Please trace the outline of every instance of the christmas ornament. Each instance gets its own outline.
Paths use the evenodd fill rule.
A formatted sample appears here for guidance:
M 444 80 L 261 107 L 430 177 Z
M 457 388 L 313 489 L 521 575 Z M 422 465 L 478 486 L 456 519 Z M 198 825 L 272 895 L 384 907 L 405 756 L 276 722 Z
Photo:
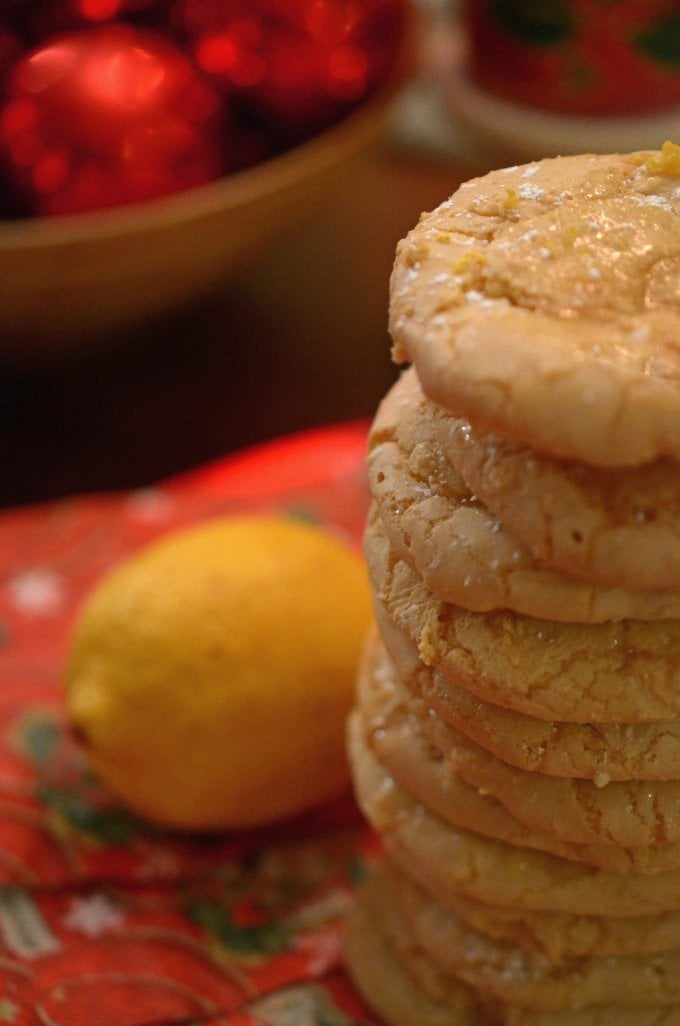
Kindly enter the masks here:
M 320 132 L 361 102 L 391 71 L 404 34 L 407 0 L 30 0 L 3 0 L 0 12 L 0 183 L 17 216 L 76 212 L 166 195 L 255 164 Z
M 217 95 L 177 48 L 157 35 L 120 24 L 61 35 L 23 58 L 10 77 L 6 102 L 0 116 L 0 143 L 11 177 L 37 214 L 50 214 L 92 209 L 159 196 L 205 182 L 219 175 L 222 165 Z
M 22 45 L 20 37 L 9 28 L 0 22 L 0 82 L 4 81 L 14 64 L 22 56 Z
M 242 106 L 288 143 L 298 141 L 325 127 L 366 96 L 390 69 L 403 30 L 404 6 L 394 0 L 263 0 L 256 6 L 230 2 L 219 4 L 205 0 L 177 0 L 172 19 L 187 35 L 195 61 L 224 90 L 237 92 Z
M 85 21 L 98 22 L 114 19 L 113 18 L 143 9 L 151 4 L 152 0 L 71 0 L 71 5 L 75 9 L 76 15 L 82 17 Z
M 16 31 L 23 36 L 28 50 L 49 40 L 51 36 L 60 33 L 121 20 L 137 19 L 142 15 L 150 23 L 155 11 L 158 21 L 162 22 L 162 11 L 168 0 L 58 0 L 31 0 L 30 5 L 24 0 L 2 0 L 2 6 Z

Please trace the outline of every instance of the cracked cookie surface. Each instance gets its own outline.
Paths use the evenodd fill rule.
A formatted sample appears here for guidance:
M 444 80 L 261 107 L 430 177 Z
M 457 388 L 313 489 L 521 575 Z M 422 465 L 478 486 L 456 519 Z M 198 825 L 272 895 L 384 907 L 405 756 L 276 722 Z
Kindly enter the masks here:
M 613 873 L 543 852 L 517 847 L 450 824 L 427 808 L 422 802 L 410 795 L 362 744 L 362 725 L 356 713 L 350 717 L 349 751 L 357 799 L 365 815 L 381 838 L 388 858 L 445 906 L 459 895 L 484 903 L 517 910 L 524 909 L 587 916 L 623 917 L 648 916 L 680 910 L 680 870 L 674 869 L 653 874 Z
M 419 573 L 428 589 L 441 598 L 480 612 L 504 607 L 529 616 L 572 622 L 598 622 L 628 618 L 647 619 L 680 618 L 680 592 L 631 590 L 618 587 L 603 588 L 572 578 L 538 560 L 473 493 L 436 444 L 434 411 L 422 392 L 413 367 L 403 374 L 381 403 L 368 437 L 367 469 L 370 487 L 384 528 L 397 552 Z
M 358 700 L 364 734 L 355 744 L 368 744 L 377 759 L 409 793 L 451 824 L 518 846 L 539 850 L 613 872 L 651 873 L 680 868 L 680 844 L 670 839 L 644 844 L 656 823 L 650 825 L 645 795 L 652 789 L 650 785 L 629 785 L 643 811 L 620 809 L 625 795 L 599 791 L 590 783 L 572 788 L 568 780 L 544 777 L 542 788 L 534 783 L 536 775 L 514 771 L 439 719 L 398 681 L 380 644 L 368 646 L 360 667 Z M 680 785 L 668 788 L 675 793 L 657 797 L 661 824 L 671 835 L 676 825 L 672 800 Z M 560 803 L 543 809 L 539 802 L 549 799 L 554 791 Z M 585 787 L 591 790 L 588 803 L 579 792 Z M 589 816 L 589 805 L 595 806 L 595 813 Z M 620 833 L 621 840 L 611 840 Z
M 572 777 L 593 780 L 601 786 L 613 780 L 680 780 L 680 719 L 642 723 L 571 723 L 563 721 L 539 719 L 486 701 L 456 685 L 441 673 L 421 661 L 416 647 L 393 622 L 380 603 L 376 602 L 376 618 L 395 673 L 409 690 L 423 698 L 428 706 L 444 720 L 502 760 L 521 769 L 561 777 Z
M 562 623 L 523 616 L 502 610 L 481 614 L 441 600 L 429 592 L 416 572 L 393 551 L 377 520 L 367 528 L 365 551 L 374 594 L 398 627 L 411 639 L 424 663 L 440 671 L 455 684 L 487 701 L 539 718 L 580 723 L 633 723 L 680 717 L 680 622 L 673 620 L 647 622 L 636 620 L 588 624 Z
M 534 557 L 559 570 L 602 587 L 670 590 L 680 588 L 680 464 L 671 459 L 660 459 L 640 467 L 612 469 L 594 468 L 579 462 L 555 459 L 506 436 L 484 430 L 432 403 L 434 433 L 438 445 L 463 478 L 468 488 L 529 550 Z
M 496 430 L 552 454 L 600 466 L 632 466 L 664 456 L 680 458 L 680 306 L 680 195 L 676 164 L 655 150 L 637 154 L 560 157 L 493 172 L 467 183 L 415 226 L 398 247 L 390 288 L 390 327 L 396 360 L 414 362 L 427 396 L 488 429 Z

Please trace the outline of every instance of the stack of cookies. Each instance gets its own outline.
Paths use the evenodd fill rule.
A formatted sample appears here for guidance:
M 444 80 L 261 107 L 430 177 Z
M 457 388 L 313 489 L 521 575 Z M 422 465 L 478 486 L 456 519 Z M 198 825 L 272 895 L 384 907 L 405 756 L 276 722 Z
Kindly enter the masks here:
M 368 469 L 373 500 L 364 543 L 378 620 L 360 669 L 357 707 L 350 721 L 350 755 L 359 803 L 384 842 L 385 858 L 361 895 L 347 930 L 348 967 L 368 1001 L 394 1026 L 673 1026 L 680 1023 L 680 148 L 669 143 L 657 152 L 556 158 L 497 171 L 468 183 L 415 227 L 399 246 L 391 283 L 390 324 L 396 360 L 409 366 L 380 405 L 369 436 Z

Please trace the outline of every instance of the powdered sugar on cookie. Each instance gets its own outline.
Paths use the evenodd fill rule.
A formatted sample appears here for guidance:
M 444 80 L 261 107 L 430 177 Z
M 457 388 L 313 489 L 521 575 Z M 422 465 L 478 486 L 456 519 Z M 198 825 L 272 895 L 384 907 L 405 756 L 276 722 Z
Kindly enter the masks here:
M 629 155 L 566 157 L 492 173 L 473 182 L 423 218 L 400 245 L 392 277 L 390 321 L 396 359 L 415 363 L 426 392 L 438 403 L 557 455 L 600 465 L 632 465 L 663 455 L 680 456 L 680 199 L 670 151 Z M 445 289 L 438 284 L 443 274 L 450 276 Z

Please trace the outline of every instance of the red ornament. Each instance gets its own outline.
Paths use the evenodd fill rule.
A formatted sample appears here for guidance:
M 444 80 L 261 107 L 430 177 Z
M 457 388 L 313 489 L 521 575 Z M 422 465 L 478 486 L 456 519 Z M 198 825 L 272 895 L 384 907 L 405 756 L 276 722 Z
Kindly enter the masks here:
M 0 82 L 4 80 L 15 63 L 22 56 L 22 45 L 19 36 L 1 23 L 0 24 Z
M 30 8 L 24 0 L 9 0 L 15 24 L 34 44 L 39 44 L 52 35 L 61 32 L 78 30 L 84 27 L 102 24 L 135 16 L 159 8 L 159 18 L 163 9 L 167 4 L 167 0 L 31 0 Z
M 153 0 L 71 0 L 71 5 L 74 9 L 77 16 L 88 22 L 101 22 L 134 12 L 150 6 Z
M 160 36 L 121 24 L 84 30 L 56 37 L 21 60 L 11 76 L 7 100 L 0 114 L 0 143 L 11 173 L 34 213 L 51 214 L 94 209 L 163 195 L 211 180 L 220 174 L 222 168 L 217 121 L 219 106 L 215 92 L 179 50 Z
M 238 93 L 247 109 L 259 116 L 273 133 L 290 140 L 305 137 L 327 126 L 369 93 L 388 74 L 404 28 L 405 4 L 399 0 L 261 0 L 258 5 L 216 0 L 176 0 L 172 21 L 188 34 L 195 62 L 211 76 L 221 89 Z

